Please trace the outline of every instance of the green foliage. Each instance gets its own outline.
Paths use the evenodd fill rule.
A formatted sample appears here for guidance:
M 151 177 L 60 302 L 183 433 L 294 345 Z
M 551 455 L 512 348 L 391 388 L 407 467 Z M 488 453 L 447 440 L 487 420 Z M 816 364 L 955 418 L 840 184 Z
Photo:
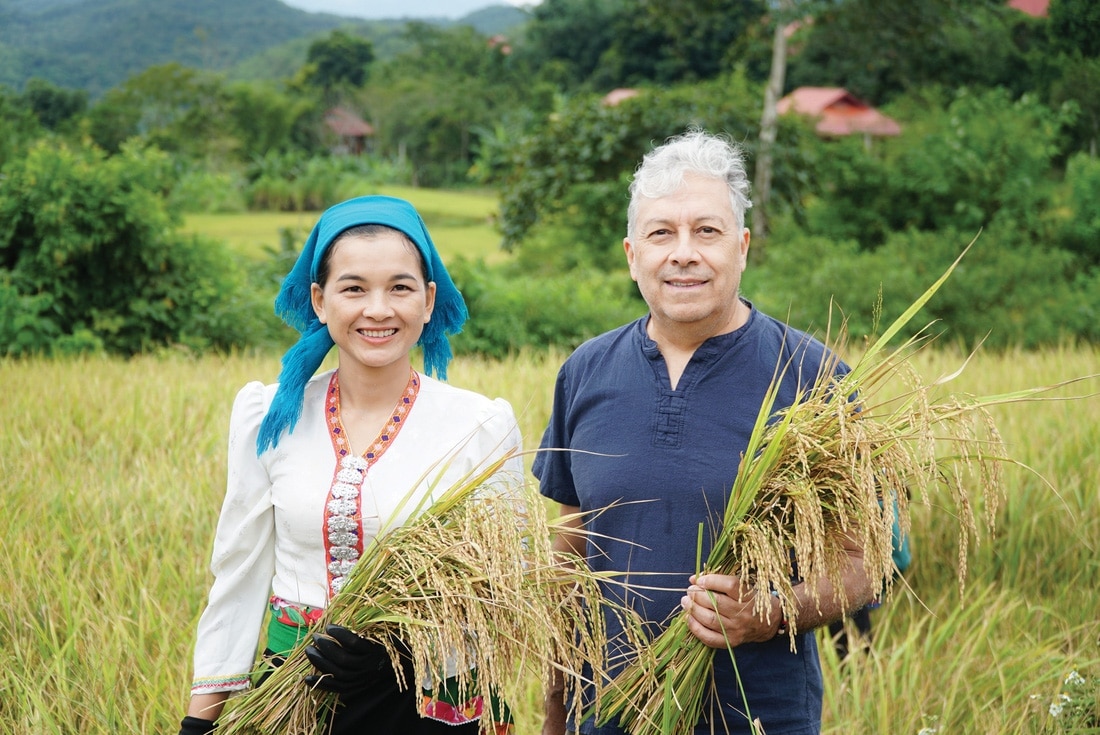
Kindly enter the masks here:
M 395 163 L 373 156 L 348 157 L 328 156 L 307 156 L 295 153 L 267 155 L 255 162 L 248 172 L 249 183 L 245 193 L 250 209 L 282 211 L 318 211 L 351 197 L 370 193 L 381 184 L 407 181 L 410 173 L 399 163 Z
M 1052 0 L 1049 9 L 1051 35 L 1062 48 L 1078 53 L 1086 57 L 1100 57 L 1100 6 L 1092 0 Z
M 341 87 L 361 88 L 366 80 L 369 66 L 375 58 L 373 47 L 369 40 L 338 29 L 334 31 L 326 38 L 319 39 L 313 42 L 308 49 L 306 63 L 301 72 L 304 82 L 308 85 L 319 87 L 328 95 L 334 90 Z
M 1100 266 L 1100 160 L 1083 154 L 1077 154 L 1069 162 L 1064 181 L 1069 191 L 1069 215 L 1062 225 L 1059 240 L 1060 246 L 1079 255 L 1093 266 Z
M 424 23 L 409 23 L 406 35 L 413 47 L 375 69 L 362 101 L 376 127 L 375 148 L 389 157 L 410 161 L 414 184 L 427 187 L 452 186 L 467 182 L 481 136 L 522 105 L 529 80 L 522 63 L 513 57 L 510 46 L 497 39 L 488 39 L 465 25 L 443 30 Z
M 214 164 L 191 167 L 184 172 L 180 173 L 168 196 L 169 207 L 183 213 L 209 213 L 240 212 L 246 209 L 245 193 L 246 185 L 243 175 L 233 170 L 221 170 Z
M 973 236 L 956 230 L 895 232 L 876 251 L 864 251 L 852 240 L 834 241 L 785 227 L 773 234 L 766 263 L 745 273 L 745 295 L 764 310 L 798 327 L 824 333 L 830 324 L 829 308 L 839 309 L 830 322 L 835 330 L 841 313 L 852 336 L 856 339 L 875 334 L 880 321 L 887 323 L 898 315 L 954 260 Z M 1100 314 L 1100 270 L 1086 268 L 1082 259 L 1065 250 L 1036 248 L 1032 240 L 1012 226 L 999 226 L 982 233 L 956 272 L 911 326 L 910 333 L 934 321 L 933 333 L 944 332 L 944 339 L 972 346 L 985 339 L 988 346 L 1033 348 L 1070 339 L 1096 340 L 1100 335 L 1096 320 Z
M 599 271 L 548 276 L 532 275 L 510 266 L 490 266 L 481 261 L 459 259 L 449 269 L 468 306 L 470 317 L 462 332 L 451 340 L 456 353 L 476 353 L 499 359 L 528 349 L 543 350 L 549 347 L 572 349 L 588 339 L 640 316 L 646 312 L 645 304 L 637 298 L 630 278 L 622 271 L 608 273 Z
M 158 152 L 126 148 L 112 159 L 93 148 L 42 144 L 32 147 L 25 158 L 9 163 L 3 170 L 5 185 L 0 198 L 0 273 L 3 277 L 0 309 L 14 315 L 4 332 L 3 352 L 56 354 L 86 348 L 130 355 L 162 345 L 182 344 L 200 349 L 225 348 L 263 338 L 252 315 L 261 313 L 253 301 L 255 291 L 245 288 L 245 273 L 211 241 L 174 234 L 178 216 L 166 208 L 160 193 L 165 187 L 165 156 Z
M 43 127 L 52 130 L 57 130 L 85 110 L 87 105 L 87 93 L 82 90 L 68 90 L 60 88 L 44 80 L 33 78 L 27 81 L 21 97 L 24 103 L 34 114 Z
M 699 123 L 712 132 L 724 132 L 736 141 L 755 140 L 760 95 L 738 74 L 711 83 L 668 89 L 642 89 L 641 94 L 608 107 L 596 96 L 580 95 L 568 101 L 543 123 L 515 143 L 508 173 L 502 182 L 502 226 L 506 248 L 518 248 L 541 222 L 569 227 L 589 241 L 605 243 L 620 242 L 625 233 L 627 197 L 624 175 L 629 175 L 652 146 Z M 777 182 L 783 182 L 788 162 L 783 159 L 789 148 L 777 151 Z M 617 212 L 617 217 L 609 218 L 609 212 Z
M 1004 86 L 1023 91 L 1015 82 L 1026 77 L 1027 66 L 1013 36 L 1019 22 L 1027 23 L 1022 13 L 997 3 L 962 0 L 849 0 L 832 4 L 815 18 L 812 31 L 804 37 L 804 45 L 790 58 L 787 77 L 787 89 L 799 86 L 839 86 L 880 106 L 905 92 L 939 82 L 951 86 Z
M 686 4 L 675 0 L 545 0 L 534 8 L 527 34 L 528 43 L 525 50 L 537 68 L 552 70 L 552 76 L 566 87 L 603 90 L 619 86 L 653 83 L 663 84 L 712 79 L 726 72 L 731 65 L 730 51 L 735 41 L 764 15 L 765 3 L 755 0 L 700 0 Z
M 903 101 L 910 113 L 901 137 L 876 141 L 868 148 L 855 138 L 818 143 L 815 195 L 806 201 L 807 230 L 834 240 L 855 239 L 865 248 L 877 247 L 893 232 L 911 229 L 974 232 L 993 223 L 1011 223 L 1034 236 L 1046 235 L 1053 183 L 1051 175 L 1064 123 L 1070 119 L 1065 111 L 1053 111 L 1029 95 L 1014 101 L 1003 88 L 980 92 L 958 91 L 944 108 L 938 104 L 935 92 L 917 94 Z
M 517 264 L 527 273 L 550 276 L 580 269 L 609 271 L 621 268 L 625 261 L 622 242 L 626 231 L 625 211 L 630 174 L 624 172 L 614 179 L 576 184 L 565 192 L 557 206 L 515 252 Z
M 1053 106 L 1072 105 L 1078 113 L 1077 118 L 1069 125 L 1070 144 L 1067 149 L 1086 151 L 1095 158 L 1100 150 L 1100 57 L 1088 58 L 1074 56 L 1062 59 L 1059 70 L 1060 76 L 1050 83 L 1050 101 Z
M 136 137 L 165 151 L 199 158 L 206 154 L 225 155 L 236 146 L 230 135 L 229 101 L 221 77 L 172 63 L 144 70 L 110 92 L 89 111 L 90 132 L 94 141 L 109 152 L 117 152 L 125 141 Z
M 558 81 L 569 88 L 579 86 L 595 72 L 602 56 L 612 43 L 615 21 L 619 17 L 622 3 L 616 0 L 542 0 L 532 11 L 533 20 L 527 30 L 528 52 L 532 59 L 532 65 L 538 68 L 552 68 Z
M 910 133 L 891 148 L 890 170 L 895 195 L 907 205 L 893 217 L 894 230 L 912 226 L 929 229 L 955 227 L 962 231 L 974 231 L 997 219 L 1012 220 L 1034 234 L 1041 230 L 1038 220 L 1049 201 L 1049 173 L 1057 151 L 1063 117 L 1029 95 L 1014 101 L 1005 90 L 999 89 L 975 94 L 962 89 L 941 114 L 934 111 L 924 123 L 915 120 Z
M 0 169 L 8 161 L 22 154 L 23 149 L 44 132 L 33 112 L 24 105 L 19 97 L 3 86 L 0 86 L 0 129 L 4 130 L 0 138 Z
M 316 152 L 320 146 L 320 113 L 314 100 L 300 97 L 286 92 L 280 86 L 269 83 L 246 83 L 238 82 L 228 86 L 225 91 L 228 97 L 226 104 L 231 134 L 236 138 L 235 150 L 239 161 L 249 162 L 269 154 L 293 151 Z

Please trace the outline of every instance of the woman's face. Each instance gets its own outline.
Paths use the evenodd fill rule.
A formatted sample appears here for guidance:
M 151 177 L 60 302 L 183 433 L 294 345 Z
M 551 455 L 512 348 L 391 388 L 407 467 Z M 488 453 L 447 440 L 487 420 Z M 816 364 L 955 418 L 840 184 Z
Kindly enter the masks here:
M 353 361 L 365 367 L 380 369 L 396 365 L 409 365 L 409 354 L 421 336 L 424 326 L 431 318 L 436 289 L 434 282 L 425 282 L 420 257 L 416 248 L 397 232 L 386 232 L 370 236 L 344 235 L 331 246 L 325 284 L 312 284 L 312 305 L 320 321 L 325 324 L 339 351 L 341 367 Z

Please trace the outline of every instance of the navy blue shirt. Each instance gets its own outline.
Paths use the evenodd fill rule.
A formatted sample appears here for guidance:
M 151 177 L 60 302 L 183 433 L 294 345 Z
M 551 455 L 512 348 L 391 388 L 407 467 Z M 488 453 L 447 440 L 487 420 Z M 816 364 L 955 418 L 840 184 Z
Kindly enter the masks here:
M 540 447 L 577 451 L 539 451 L 532 467 L 542 494 L 560 503 L 598 512 L 586 517 L 589 565 L 595 570 L 620 572 L 617 581 L 629 584 L 627 593 L 617 584 L 607 585 L 605 595 L 627 602 L 659 631 L 680 609 L 680 600 L 695 569 L 698 526 L 704 522 L 702 559 L 706 560 L 740 461 L 766 392 L 779 371 L 784 375 L 775 410 L 793 403 L 799 387 L 812 384 L 822 366 L 836 368 L 822 343 L 752 308 L 748 322 L 736 331 L 709 339 L 695 351 L 673 391 L 664 357 L 646 333 L 647 316 L 584 343 L 565 361 L 557 377 L 552 413 Z M 746 696 L 741 697 L 729 655 L 719 650 L 715 657 L 715 679 L 724 713 L 704 714 L 696 732 L 751 732 L 744 713 L 746 699 L 753 719 L 759 718 L 769 735 L 802 735 L 820 731 L 822 685 L 820 665 L 813 633 L 799 634 L 794 654 L 786 637 L 734 649 Z M 585 734 L 610 735 L 624 732 L 615 726 L 598 728 L 589 720 L 578 729 Z M 609 635 L 619 631 L 609 618 Z

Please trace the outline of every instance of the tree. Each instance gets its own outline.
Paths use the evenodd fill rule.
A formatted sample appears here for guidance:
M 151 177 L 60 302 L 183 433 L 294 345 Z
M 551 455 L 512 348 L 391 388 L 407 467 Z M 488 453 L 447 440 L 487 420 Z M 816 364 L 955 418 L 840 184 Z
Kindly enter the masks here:
M 352 35 L 344 31 L 335 30 L 328 37 L 317 40 L 311 44 L 307 53 L 307 61 L 301 73 L 304 84 L 320 88 L 326 100 L 330 99 L 334 91 L 342 87 L 361 88 L 366 81 L 369 67 L 375 58 L 373 46 L 370 40 Z
M 614 24 L 622 12 L 622 2 L 615 0 L 545 0 L 533 8 L 532 19 L 527 27 L 524 53 L 532 56 L 532 68 L 543 69 L 549 67 L 558 71 L 561 82 L 568 87 L 576 87 L 589 79 L 597 68 L 603 55 L 612 44 Z
M 0 138 L 0 170 L 9 161 L 20 155 L 24 147 L 43 133 L 41 125 L 33 113 L 22 101 L 20 96 L 0 84 L 0 129 L 4 130 Z
M 1093 0 L 1052 0 L 1049 7 L 1050 33 L 1057 43 L 1067 50 L 1079 53 L 1086 58 L 1100 57 L 1100 4 Z
M 949 87 L 970 86 L 1007 86 L 1015 89 L 1014 81 L 1026 65 L 1012 37 L 1013 22 L 1022 14 L 1000 3 L 987 0 L 845 0 L 831 4 L 816 16 L 803 48 L 791 59 L 788 72 L 788 86 L 842 86 L 859 97 L 880 105 L 908 91 L 939 82 Z
M 58 130 L 61 126 L 84 112 L 87 106 L 88 96 L 84 90 L 69 90 L 58 87 L 45 80 L 33 78 L 26 83 L 22 96 L 22 101 L 35 115 L 44 127 L 51 130 Z
M 530 82 L 521 62 L 513 58 L 508 47 L 484 36 L 467 26 L 443 29 L 423 23 L 410 23 L 406 33 L 415 46 L 376 68 L 362 101 L 376 126 L 378 150 L 412 161 L 417 184 L 439 186 L 463 183 L 474 161 L 474 153 L 481 131 L 489 131 L 505 114 L 524 105 L 524 89 Z
M 770 201 L 772 177 L 772 152 L 778 133 L 777 102 L 784 87 L 787 59 L 787 26 L 795 0 L 780 0 L 779 11 L 774 21 L 772 62 L 763 102 L 753 188 L 753 207 L 751 211 L 753 239 L 755 240 L 754 259 L 761 261 L 768 233 L 768 209 Z
M 147 69 L 106 94 L 88 113 L 91 135 L 98 144 L 109 152 L 117 152 L 127 139 L 136 138 L 170 152 L 178 152 L 194 158 L 231 154 L 236 147 L 232 132 L 233 124 L 228 114 L 229 100 L 224 82 L 221 76 L 172 63 Z
M 606 78 L 605 86 L 643 83 L 650 81 L 662 84 L 712 79 L 727 71 L 731 63 L 730 52 L 736 41 L 749 27 L 764 15 L 765 8 L 762 0 L 696 0 L 686 3 L 676 0 L 627 0 L 614 28 L 615 35 L 610 48 L 601 63 L 597 78 Z
M 515 144 L 511 153 L 509 173 L 502 182 L 501 211 L 504 245 L 523 256 L 526 249 L 539 248 L 539 258 L 552 257 L 554 266 L 610 268 L 621 264 L 621 241 L 625 233 L 628 179 L 640 160 L 654 145 L 697 125 L 716 133 L 724 133 L 736 141 L 756 139 L 760 90 L 736 74 L 716 80 L 664 90 L 650 89 L 608 108 L 597 95 L 579 95 L 568 101 Z M 796 200 L 800 180 L 793 170 L 805 168 L 804 162 L 791 160 L 798 146 L 798 132 L 793 128 L 787 145 L 776 154 L 783 197 Z

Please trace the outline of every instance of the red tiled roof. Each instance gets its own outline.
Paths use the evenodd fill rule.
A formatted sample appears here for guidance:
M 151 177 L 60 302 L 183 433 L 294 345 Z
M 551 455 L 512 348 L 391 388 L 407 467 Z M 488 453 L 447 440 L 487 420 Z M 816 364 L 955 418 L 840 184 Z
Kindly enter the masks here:
M 777 102 L 777 113 L 784 114 L 790 112 L 819 118 L 814 130 L 821 134 L 838 136 L 861 133 L 883 136 L 899 135 L 902 129 L 898 123 L 842 88 L 799 87 Z
M 1009 0 L 1007 4 L 1008 6 L 1025 13 L 1034 17 L 1047 17 L 1049 9 L 1050 0 Z

